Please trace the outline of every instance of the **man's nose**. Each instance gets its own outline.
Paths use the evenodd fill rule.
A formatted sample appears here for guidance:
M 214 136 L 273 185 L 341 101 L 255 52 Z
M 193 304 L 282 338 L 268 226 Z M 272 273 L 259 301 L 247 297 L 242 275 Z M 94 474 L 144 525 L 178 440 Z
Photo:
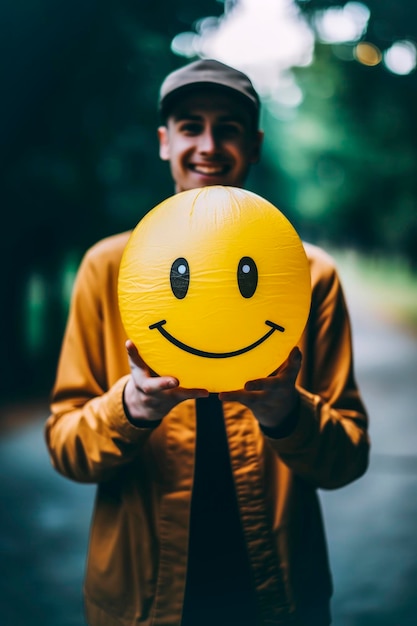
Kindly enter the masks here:
M 214 153 L 218 148 L 218 139 L 213 128 L 209 127 L 203 131 L 200 137 L 199 147 L 201 152 L 207 154 Z

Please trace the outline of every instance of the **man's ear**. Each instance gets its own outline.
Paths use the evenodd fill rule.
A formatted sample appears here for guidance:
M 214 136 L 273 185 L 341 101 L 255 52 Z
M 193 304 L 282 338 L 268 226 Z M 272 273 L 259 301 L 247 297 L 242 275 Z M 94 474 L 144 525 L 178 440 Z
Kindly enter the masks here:
M 160 126 L 157 130 L 158 137 L 159 143 L 159 155 L 161 160 L 168 161 L 170 158 L 169 141 L 168 132 L 168 128 L 165 126 Z
M 256 163 L 260 160 L 261 152 L 262 145 L 264 137 L 264 132 L 260 130 L 257 130 L 254 137 L 250 162 L 252 163 Z

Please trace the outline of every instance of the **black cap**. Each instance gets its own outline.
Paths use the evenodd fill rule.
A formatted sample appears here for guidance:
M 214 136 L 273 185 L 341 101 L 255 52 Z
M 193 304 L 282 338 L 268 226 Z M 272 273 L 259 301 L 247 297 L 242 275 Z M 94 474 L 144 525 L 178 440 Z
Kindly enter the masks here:
M 186 65 L 172 72 L 166 77 L 161 86 L 159 96 L 159 110 L 163 119 L 167 118 L 173 105 L 179 96 L 203 86 L 210 86 L 220 88 L 236 95 L 247 105 L 250 110 L 256 125 L 258 125 L 260 104 L 260 99 L 250 80 L 247 75 L 240 71 L 216 60 L 202 59 Z

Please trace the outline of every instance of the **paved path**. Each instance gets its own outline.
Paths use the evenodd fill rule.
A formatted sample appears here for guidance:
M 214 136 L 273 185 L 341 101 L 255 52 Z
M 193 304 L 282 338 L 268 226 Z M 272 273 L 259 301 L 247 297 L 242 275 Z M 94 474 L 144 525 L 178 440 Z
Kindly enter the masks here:
M 365 477 L 344 489 L 321 494 L 327 529 L 330 555 L 335 585 L 333 608 L 335 626 L 414 626 L 417 622 L 417 405 L 417 337 L 381 317 L 353 287 L 347 289 L 353 324 L 357 376 L 370 413 L 373 450 L 370 468 Z M 2 583 L 0 589 L 0 625 L 8 626 L 83 626 L 81 590 L 94 488 L 76 484 L 62 478 L 51 470 L 43 439 L 43 425 L 47 408 L 37 406 L 28 424 L 3 432 L 0 442 L 0 466 L 2 503 L 0 517 L 0 567 Z
M 335 626 L 415 626 L 417 622 L 417 348 L 417 337 L 408 330 L 400 327 L 382 316 L 383 302 L 373 307 L 368 293 L 357 292 L 354 285 L 347 284 L 347 292 L 352 318 L 357 378 L 371 418 L 370 425 L 372 448 L 370 468 L 365 476 L 351 485 L 340 490 L 321 494 L 326 524 L 335 589 L 333 612 Z

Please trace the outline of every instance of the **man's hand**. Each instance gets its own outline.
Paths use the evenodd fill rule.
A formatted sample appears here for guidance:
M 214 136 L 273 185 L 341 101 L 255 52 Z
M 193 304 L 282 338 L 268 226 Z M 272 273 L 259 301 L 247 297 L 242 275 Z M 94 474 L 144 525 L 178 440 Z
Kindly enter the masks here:
M 153 422 L 163 419 L 170 410 L 183 400 L 209 396 L 209 392 L 204 389 L 187 389 L 179 386 L 179 382 L 176 378 L 169 376 L 158 377 L 153 374 L 141 358 L 136 347 L 130 339 L 126 344 L 131 374 L 124 391 L 124 402 L 131 418 Z
M 219 399 L 223 401 L 236 401 L 248 407 L 262 426 L 273 429 L 284 425 L 285 421 L 297 408 L 299 401 L 299 397 L 295 384 L 301 366 L 302 354 L 296 346 L 291 352 L 287 360 L 269 377 L 246 382 L 244 389 L 236 391 L 219 393 Z

